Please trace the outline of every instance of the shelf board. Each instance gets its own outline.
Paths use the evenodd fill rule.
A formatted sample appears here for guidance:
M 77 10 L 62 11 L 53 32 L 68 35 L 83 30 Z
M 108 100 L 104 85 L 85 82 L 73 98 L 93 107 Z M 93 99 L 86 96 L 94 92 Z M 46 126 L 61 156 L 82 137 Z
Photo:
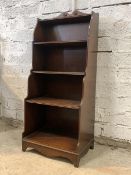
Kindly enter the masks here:
M 35 98 L 26 100 L 26 102 L 38 104 L 51 106 L 60 107 L 72 109 L 79 109 L 80 107 L 80 101 L 71 100 L 63 99 L 50 98 L 46 97 L 38 97 L 40 98 Z
M 87 42 L 88 41 L 84 40 L 77 41 L 79 40 L 75 41 L 56 41 L 42 42 L 34 42 L 34 45 L 49 46 L 87 46 Z
M 40 74 L 54 74 L 58 75 L 56 74 L 63 75 L 73 75 L 84 76 L 85 74 L 85 72 L 66 72 L 52 71 L 36 71 L 32 70 L 31 72 L 33 73 Z
M 46 132 L 42 131 L 37 131 L 23 138 L 23 142 L 24 141 L 30 144 L 42 146 L 44 147 L 53 149 L 61 151 L 73 153 L 74 152 L 75 154 L 77 145 L 77 140 L 78 139 L 69 137 L 56 134 Z
M 87 15 L 73 16 L 65 16 L 57 18 L 49 19 L 39 19 L 39 22 L 42 22 L 44 24 L 60 24 L 63 23 L 61 24 L 66 23 L 72 23 L 76 22 L 74 23 L 78 22 L 76 23 L 81 22 L 89 22 L 91 18 L 91 14 L 85 14 Z

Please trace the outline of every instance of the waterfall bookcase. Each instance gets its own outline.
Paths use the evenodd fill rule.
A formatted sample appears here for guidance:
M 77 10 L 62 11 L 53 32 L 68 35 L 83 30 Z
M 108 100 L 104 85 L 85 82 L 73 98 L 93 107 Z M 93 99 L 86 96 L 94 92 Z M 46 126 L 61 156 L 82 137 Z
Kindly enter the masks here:
M 68 159 L 73 163 L 75 167 L 78 167 L 80 159 L 83 155 L 87 153 L 90 148 L 94 149 L 94 129 L 95 107 L 95 97 L 96 75 L 97 52 L 98 22 L 99 15 L 93 12 L 90 14 L 84 14 L 79 12 L 75 12 L 71 14 L 66 13 L 56 18 L 45 20 L 38 19 L 37 25 L 34 33 L 33 50 L 33 58 L 32 69 L 28 81 L 28 95 L 25 101 L 25 107 L 24 130 L 22 137 L 22 150 L 25 151 L 29 146 L 48 157 L 63 157 Z

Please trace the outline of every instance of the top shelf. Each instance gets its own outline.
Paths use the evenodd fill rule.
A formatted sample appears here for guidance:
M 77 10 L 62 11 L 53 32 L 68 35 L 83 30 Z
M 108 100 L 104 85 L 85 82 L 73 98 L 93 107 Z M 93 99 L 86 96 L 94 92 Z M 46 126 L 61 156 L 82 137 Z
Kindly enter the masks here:
M 59 24 L 63 23 L 61 24 L 66 23 L 74 23 L 79 22 L 77 23 L 83 22 L 87 22 L 88 21 L 89 22 L 91 18 L 91 14 L 85 14 L 87 15 L 82 15 L 78 16 L 80 15 L 76 16 L 78 15 L 74 16 L 65 16 L 57 18 L 49 19 L 38 19 L 38 21 L 44 24 Z
M 79 41 L 57 41 L 43 42 L 34 42 L 34 45 L 49 46 L 87 46 L 87 41 L 85 40 L 81 40 Z

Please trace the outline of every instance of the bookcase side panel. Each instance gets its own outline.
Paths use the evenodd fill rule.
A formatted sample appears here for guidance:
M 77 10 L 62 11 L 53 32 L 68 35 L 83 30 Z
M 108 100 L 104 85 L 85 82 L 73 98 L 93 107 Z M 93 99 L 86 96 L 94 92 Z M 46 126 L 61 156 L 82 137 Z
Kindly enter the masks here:
M 83 95 L 81 103 L 80 115 L 79 132 L 79 148 L 80 150 L 86 147 L 88 148 L 91 147 L 94 142 L 94 128 L 95 110 L 95 98 L 96 80 L 96 75 L 97 57 L 97 52 L 98 34 L 98 18 L 99 18 L 98 14 L 92 13 L 92 17 L 91 19 L 89 32 L 88 41 L 88 57 L 86 71 L 86 75 L 83 80 Z
M 41 82 L 42 78 L 41 77 L 34 74 L 30 74 L 29 78 L 28 79 L 28 90 L 26 99 L 38 97 L 43 96 L 43 95 L 45 91 L 45 87 L 42 81 Z M 43 77 L 43 79 L 44 81 L 45 77 Z
M 32 104 L 28 103 L 25 99 L 24 106 L 25 104 L 24 108 L 25 108 L 24 114 L 25 112 L 24 127 L 24 131 L 23 135 L 24 137 L 31 133 L 36 131 L 37 130 L 42 127 L 43 124 L 44 126 L 45 120 L 45 114 L 44 114 L 40 105 Z
M 38 42 L 43 41 L 45 41 L 46 38 L 43 26 L 41 25 L 41 21 L 40 23 L 38 19 L 34 33 L 34 41 L 40 41 Z

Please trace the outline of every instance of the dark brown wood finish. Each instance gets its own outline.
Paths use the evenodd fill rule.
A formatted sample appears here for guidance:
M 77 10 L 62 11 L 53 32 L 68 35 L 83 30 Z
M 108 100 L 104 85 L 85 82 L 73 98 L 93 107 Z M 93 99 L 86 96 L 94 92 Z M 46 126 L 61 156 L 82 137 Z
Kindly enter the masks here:
M 86 72 L 86 76 L 83 79 L 83 88 L 82 93 L 83 91 L 81 102 L 83 105 L 81 106 L 80 113 L 79 132 L 79 148 L 80 150 L 84 148 L 85 144 L 86 146 L 92 139 L 92 144 L 94 144 L 94 129 L 95 111 L 95 95 L 96 81 L 96 77 L 97 55 L 98 31 L 98 18 L 99 18 L 98 14 L 93 13 L 92 16 L 90 23 L 90 27 L 88 37 L 88 46 L 87 51 L 88 57 L 87 64 L 85 72 Z M 95 145 L 91 145 L 91 149 L 93 146 Z
M 34 35 L 33 50 L 33 60 L 31 73 L 28 82 L 28 95 L 25 101 L 25 111 L 24 128 L 22 144 L 22 150 L 25 151 L 29 147 L 33 148 L 36 150 L 49 157 L 63 157 L 68 159 L 73 163 L 75 167 L 78 167 L 80 159 L 89 149 L 94 147 L 94 128 L 95 106 L 95 94 L 96 74 L 97 52 L 98 19 L 98 14 L 94 13 L 90 14 L 83 14 L 79 12 L 74 12 L 71 16 L 67 12 L 57 18 L 46 20 L 38 20 Z
M 42 44 L 43 45 L 34 45 L 34 49 L 33 51 L 34 55 L 33 64 L 33 69 L 36 70 L 54 71 L 73 72 L 80 72 L 85 71 L 86 57 L 86 47 L 85 45 L 80 47 L 76 46 L 67 46 L 61 45 L 60 47 L 58 46 L 46 47 Z
M 79 75 L 77 76 L 85 75 L 85 72 L 65 72 L 51 71 L 32 71 L 32 73 L 39 74 L 50 74 L 63 75 Z
M 38 97 L 40 98 L 35 98 L 27 100 L 27 102 L 32 103 L 34 103 L 44 105 L 54 106 L 61 107 L 69 108 L 74 109 L 79 109 L 80 107 L 80 101 L 69 100 L 65 99 L 50 98 L 48 97 Z

